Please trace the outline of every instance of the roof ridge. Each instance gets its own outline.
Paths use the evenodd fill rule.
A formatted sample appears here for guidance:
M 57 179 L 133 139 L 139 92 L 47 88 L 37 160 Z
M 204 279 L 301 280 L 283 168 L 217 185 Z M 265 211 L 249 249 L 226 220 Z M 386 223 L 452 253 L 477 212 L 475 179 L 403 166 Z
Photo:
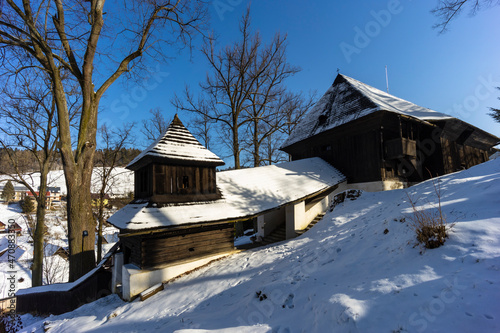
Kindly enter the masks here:
M 332 84 L 324 94 L 295 128 L 292 133 L 283 144 L 282 148 L 288 147 L 300 141 L 336 127 L 350 122 L 377 111 L 386 111 L 406 115 L 424 121 L 451 119 L 453 117 L 416 104 L 383 91 L 346 75 L 339 73 Z
M 202 145 L 184 125 L 176 113 L 174 118 L 167 128 L 164 134 L 157 139 L 126 166 L 126 168 L 134 170 L 136 165 L 147 156 L 152 157 L 167 159 L 171 161 L 180 161 L 206 163 L 212 165 L 214 164 L 221 165 L 225 164 L 219 157 Z

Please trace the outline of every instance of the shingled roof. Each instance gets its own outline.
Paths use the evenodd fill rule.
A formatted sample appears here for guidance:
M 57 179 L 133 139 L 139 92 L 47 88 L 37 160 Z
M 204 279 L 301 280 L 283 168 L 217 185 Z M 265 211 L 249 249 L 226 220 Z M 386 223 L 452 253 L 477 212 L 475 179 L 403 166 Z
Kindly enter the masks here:
M 162 207 L 149 206 L 147 202 L 127 205 L 109 218 L 108 222 L 123 230 L 134 231 L 146 229 L 169 227 L 184 225 L 226 221 L 233 221 L 244 218 L 251 218 L 318 194 L 323 193 L 346 181 L 345 176 L 331 165 L 317 157 L 267 166 L 219 172 L 216 173 L 218 187 L 222 195 L 221 199 L 208 202 L 194 202 L 182 204 L 169 205 Z
M 333 84 L 300 123 L 285 142 L 282 147 L 287 147 L 299 141 L 352 121 L 377 111 L 387 111 L 402 114 L 425 121 L 452 119 L 452 116 L 419 106 L 403 99 L 396 97 L 385 92 L 342 74 L 338 74 Z
M 177 165 L 194 165 L 219 166 L 225 164 L 219 157 L 204 147 L 189 131 L 182 123 L 176 114 L 172 122 L 167 129 L 164 135 L 152 144 L 127 165 L 127 168 L 134 171 L 152 162 L 167 163 Z

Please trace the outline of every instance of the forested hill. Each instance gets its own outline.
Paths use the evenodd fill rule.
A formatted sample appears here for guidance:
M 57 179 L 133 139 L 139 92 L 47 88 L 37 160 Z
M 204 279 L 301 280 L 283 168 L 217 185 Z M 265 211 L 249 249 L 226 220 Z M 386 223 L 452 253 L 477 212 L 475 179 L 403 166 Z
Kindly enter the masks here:
M 13 173 L 15 171 L 12 163 L 9 157 L 9 154 L 15 158 L 19 166 L 20 172 L 24 174 L 39 171 L 38 163 L 33 153 L 27 150 L 19 150 L 0 148 L 0 173 L 5 174 Z M 132 148 L 123 148 L 117 152 L 117 162 L 116 166 L 121 167 L 125 166 L 138 155 L 141 151 L 140 149 Z M 62 161 L 59 153 L 56 153 L 55 161 L 52 170 L 58 170 L 62 169 Z M 95 156 L 95 162 L 98 163 L 103 160 L 104 155 L 106 154 L 106 150 L 98 149 Z

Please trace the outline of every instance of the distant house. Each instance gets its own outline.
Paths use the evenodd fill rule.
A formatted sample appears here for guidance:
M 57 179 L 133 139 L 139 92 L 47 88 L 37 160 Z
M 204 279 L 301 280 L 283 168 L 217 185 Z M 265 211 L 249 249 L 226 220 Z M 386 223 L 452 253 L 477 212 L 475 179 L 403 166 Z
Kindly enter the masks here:
M 493 152 L 492 147 L 500 142 L 499 138 L 452 116 L 421 107 L 377 89 L 344 75 L 339 74 L 329 89 L 299 124 L 283 145 L 282 150 L 290 154 L 293 161 L 313 157 L 320 157 L 331 164 L 345 175 L 351 188 L 377 191 L 403 187 L 433 177 L 457 171 L 486 161 Z
M 17 201 L 24 200 L 26 193 L 27 189 L 28 188 L 22 185 L 17 185 L 15 187 L 14 185 L 15 195 L 14 201 L 15 200 Z
M 18 201 L 23 200 L 26 194 L 27 189 L 28 190 L 25 186 L 21 185 L 14 185 L 14 189 L 15 193 L 14 196 L 13 201 Z M 0 193 L 2 192 L 5 185 L 5 181 L 4 183 L 0 183 Z
M 22 229 L 20 225 L 16 222 L 12 225 L 12 223 L 9 229 L 9 225 L 5 224 L 4 222 L 0 221 L 0 233 L 3 233 L 14 232 L 19 235 L 22 233 Z
M 5 222 L 0 221 L 0 232 L 5 233 L 9 232 L 10 230 L 17 233 L 17 234 L 21 234 L 22 230 L 22 229 L 16 221 L 13 225 L 12 224 L 9 230 L 9 226 L 4 223 Z
M 345 177 L 332 166 L 318 158 L 257 168 L 220 172 L 216 172 L 216 167 L 225 164 L 222 160 L 199 143 L 185 127 L 176 115 L 164 135 L 145 150 L 126 167 L 135 172 L 135 199 L 107 220 L 121 230 L 119 236 L 123 252 L 115 257 L 113 276 L 113 285 L 122 284 L 123 299 L 130 300 L 136 295 L 156 284 L 170 279 L 234 251 L 234 222 L 256 219 L 259 236 L 264 237 L 282 225 L 286 230 L 287 238 L 296 237 L 296 231 L 304 229 L 319 214 L 325 211 L 333 195 L 345 181 Z
M 21 235 L 22 233 L 22 227 L 16 222 L 13 223 L 15 224 L 8 226 L 9 227 L 5 230 L 8 232 L 14 232 L 18 235 Z
M 69 251 L 68 247 L 64 247 L 62 246 L 49 243 L 45 243 L 47 244 L 44 244 L 44 256 L 48 257 L 51 256 L 57 255 L 66 260 L 68 260 L 69 256 Z
M 60 194 L 60 188 L 58 187 L 49 187 L 47 188 L 46 197 L 46 208 L 50 208 L 54 206 L 60 206 L 61 195 Z M 31 191 L 26 191 L 26 193 L 25 197 L 29 197 L 35 199 L 35 195 L 38 196 L 40 192 L 36 191 L 34 195 Z M 38 202 L 34 200 L 35 207 L 37 206 Z

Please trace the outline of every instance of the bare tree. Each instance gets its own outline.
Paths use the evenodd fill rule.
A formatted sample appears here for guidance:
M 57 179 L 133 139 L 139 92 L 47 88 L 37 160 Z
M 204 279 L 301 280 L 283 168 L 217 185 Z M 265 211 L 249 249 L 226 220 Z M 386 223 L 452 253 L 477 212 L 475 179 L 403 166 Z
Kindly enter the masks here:
M 283 118 L 279 111 L 281 105 L 286 104 L 290 94 L 286 94 L 286 90 L 283 84 L 284 80 L 300 71 L 298 67 L 291 66 L 287 61 L 286 56 L 286 37 L 281 37 L 278 33 L 274 39 L 269 48 L 265 48 L 258 56 L 254 57 L 250 69 L 251 73 L 250 76 L 255 76 L 252 89 L 248 97 L 250 103 L 250 107 L 246 109 L 246 116 L 250 122 L 248 129 L 251 135 L 251 144 L 250 144 L 254 167 L 260 166 L 265 160 L 261 155 L 260 149 L 262 142 L 271 138 L 275 132 L 279 130 Z M 266 61 L 270 62 L 268 66 L 263 66 Z M 265 71 L 261 72 L 262 67 L 266 67 Z
M 32 271 L 32 286 L 42 286 L 43 260 L 43 236 L 45 232 L 45 218 L 47 197 L 48 175 L 56 158 L 57 133 L 55 100 L 51 88 L 51 82 L 43 72 L 26 72 L 16 77 L 16 85 L 12 87 L 6 86 L 1 89 L 0 110 L 0 115 L 6 122 L 6 126 L 2 126 L 0 130 L 4 137 L 0 139 L 0 145 L 5 149 L 7 157 L 12 166 L 12 172 L 0 171 L 14 181 L 27 187 L 32 194 L 37 203 L 36 210 L 36 222 L 31 220 L 31 227 L 34 227 L 33 238 L 34 251 Z M 26 167 L 25 163 L 12 148 L 31 153 L 37 163 L 36 168 Z M 72 98 L 68 108 L 71 121 L 78 108 L 78 98 Z M 32 177 L 34 173 L 40 177 L 37 190 Z
M 208 149 L 210 150 L 212 145 L 212 133 L 214 122 L 207 116 L 207 112 L 196 115 L 192 120 L 190 126 L 192 134 L 199 139 L 202 144 Z
M 228 145 L 234 160 L 234 169 L 239 169 L 242 165 L 240 156 L 245 146 L 240 137 L 248 125 L 253 121 L 255 137 L 252 143 L 254 150 L 258 152 L 258 142 L 261 135 L 259 124 L 272 116 L 265 116 L 268 104 L 283 92 L 282 86 L 283 80 L 297 72 L 298 68 L 290 66 L 286 60 L 286 37 L 277 33 L 269 45 L 264 45 L 258 33 L 252 34 L 250 26 L 250 7 L 241 19 L 239 28 L 241 36 L 239 42 L 216 51 L 215 41 L 211 38 L 201 51 L 210 65 L 210 73 L 204 82 L 200 84 L 202 94 L 197 99 L 186 86 L 182 100 L 176 95 L 172 102 L 176 108 L 198 114 L 206 121 L 214 122 L 220 127 L 224 137 L 229 139 Z M 254 157 L 254 165 L 260 164 L 259 157 Z
M 148 112 L 151 114 L 150 118 L 142 121 L 142 125 L 141 132 L 145 137 L 147 142 L 152 142 L 156 141 L 159 137 L 165 133 L 172 119 L 166 119 L 163 114 L 162 109 L 158 107 L 153 109 Z
M 439 0 L 438 5 L 431 11 L 434 15 L 438 17 L 439 21 L 432 27 L 438 29 L 441 34 L 447 31 L 449 23 L 455 18 L 467 7 L 469 8 L 469 13 L 472 17 L 480 10 L 494 6 L 500 4 L 500 0 Z
M 261 154 L 263 163 L 265 164 L 269 164 L 287 161 L 289 160 L 286 153 L 282 152 L 280 149 L 283 143 L 291 134 L 297 125 L 314 105 L 316 101 L 316 93 L 312 92 L 307 97 L 300 93 L 285 92 L 278 100 L 271 104 L 278 119 L 276 126 L 276 130 L 262 140 L 263 150 Z
M 105 8 L 105 0 L 57 0 L 51 1 L 5 0 L 0 18 L 0 47 L 3 53 L 2 71 L 14 75 L 27 71 L 44 70 L 50 79 L 56 108 L 59 136 L 59 148 L 62 158 L 67 188 L 69 245 L 70 249 L 70 268 L 69 279 L 73 281 L 95 267 L 94 234 L 88 231 L 93 230 L 94 224 L 91 206 L 90 188 L 96 143 L 98 109 L 102 96 L 113 83 L 124 74 L 132 72 L 137 73 L 147 65 L 142 60 L 150 59 L 161 60 L 167 57 L 166 47 L 191 46 L 192 36 L 205 28 L 208 7 L 205 1 L 128 0 Z M 63 79 L 65 71 L 77 82 L 82 101 L 79 125 L 75 141 L 72 140 L 68 102 L 68 91 Z M 33 60 L 34 66 L 24 66 L 25 59 Z
M 116 186 L 116 179 L 118 175 L 114 172 L 117 166 L 120 151 L 133 141 L 132 133 L 135 123 L 126 124 L 121 128 L 113 130 L 104 125 L 99 128 L 99 132 L 104 146 L 95 161 L 95 174 L 98 176 L 97 179 L 99 191 L 96 205 L 94 205 L 95 210 L 94 214 L 97 220 L 98 229 L 97 248 L 97 262 L 101 262 L 102 250 L 103 226 L 105 222 L 106 218 L 104 211 L 105 207 L 105 201 L 106 195 L 112 191 L 113 186 Z

